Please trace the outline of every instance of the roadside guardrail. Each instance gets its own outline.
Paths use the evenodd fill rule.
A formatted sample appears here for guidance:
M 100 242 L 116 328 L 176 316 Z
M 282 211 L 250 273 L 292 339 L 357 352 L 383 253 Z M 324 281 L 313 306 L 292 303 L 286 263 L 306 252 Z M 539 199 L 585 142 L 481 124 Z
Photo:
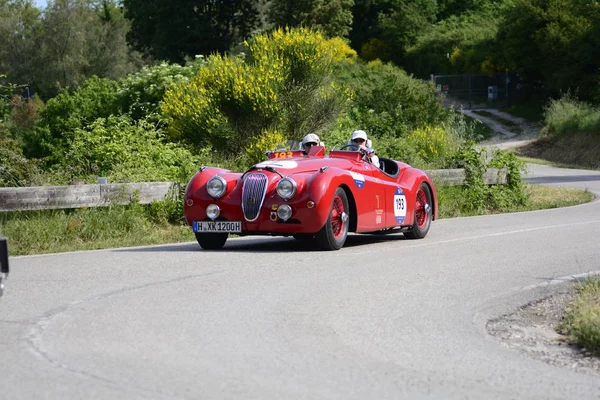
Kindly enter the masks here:
M 146 183 L 96 184 L 83 184 L 63 186 L 15 187 L 0 188 L 0 212 L 24 211 L 94 207 L 104 207 L 114 205 L 127 205 L 135 201 L 140 204 L 148 204 L 152 202 L 164 200 L 168 196 L 175 196 L 178 192 L 177 188 L 178 184 L 174 182 L 144 182 Z M 465 178 L 465 169 L 445 169 L 443 170 L 428 170 L 424 171 L 440 186 L 463 185 Z M 506 170 L 488 169 L 484 176 L 484 181 L 488 184 L 506 184 Z

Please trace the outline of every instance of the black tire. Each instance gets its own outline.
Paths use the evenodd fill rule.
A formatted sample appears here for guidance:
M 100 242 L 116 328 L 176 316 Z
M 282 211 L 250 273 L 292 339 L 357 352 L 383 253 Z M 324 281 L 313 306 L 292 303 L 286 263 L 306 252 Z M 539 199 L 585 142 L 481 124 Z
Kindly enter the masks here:
M 228 236 L 228 233 L 195 233 L 196 238 L 199 244 L 203 249 L 208 250 L 217 250 L 222 248 L 227 240 Z
M 345 192 L 342 188 L 338 188 L 334 194 L 328 218 L 325 224 L 315 236 L 315 238 L 319 246 L 327 250 L 337 250 L 343 247 L 346 240 L 350 223 L 349 206 L 348 200 Z
M 432 200 L 431 191 L 426 183 L 421 183 L 415 197 L 415 201 L 414 222 L 411 230 L 404 233 L 404 236 L 410 239 L 421 239 L 425 237 L 429 231 L 433 215 Z

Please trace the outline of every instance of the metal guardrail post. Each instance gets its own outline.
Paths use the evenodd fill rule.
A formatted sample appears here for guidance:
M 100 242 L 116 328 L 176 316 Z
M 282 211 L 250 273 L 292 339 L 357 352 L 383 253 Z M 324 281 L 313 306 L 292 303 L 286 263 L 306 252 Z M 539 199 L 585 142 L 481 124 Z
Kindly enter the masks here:
M 5 238 L 0 238 L 0 297 L 2 296 L 4 289 L 5 281 L 7 280 L 9 272 L 8 244 L 8 240 Z

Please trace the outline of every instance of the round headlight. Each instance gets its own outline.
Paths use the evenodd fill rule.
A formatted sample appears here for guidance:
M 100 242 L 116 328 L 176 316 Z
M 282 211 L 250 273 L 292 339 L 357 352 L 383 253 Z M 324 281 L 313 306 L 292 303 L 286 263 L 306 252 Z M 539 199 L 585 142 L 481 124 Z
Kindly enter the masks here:
M 291 217 L 292 213 L 292 209 L 289 205 L 285 204 L 280 206 L 279 206 L 277 210 L 277 216 L 284 221 L 286 221 Z
M 226 190 L 227 186 L 226 181 L 222 177 L 218 176 L 214 176 L 208 180 L 206 185 L 207 191 L 212 197 L 217 198 L 222 197 Z
M 287 177 L 279 181 L 276 188 L 278 195 L 283 199 L 287 200 L 294 196 L 296 192 L 296 182 L 291 178 Z
M 220 209 L 218 205 L 214 204 L 210 204 L 206 209 L 206 213 L 209 218 L 213 220 L 215 220 L 220 214 Z

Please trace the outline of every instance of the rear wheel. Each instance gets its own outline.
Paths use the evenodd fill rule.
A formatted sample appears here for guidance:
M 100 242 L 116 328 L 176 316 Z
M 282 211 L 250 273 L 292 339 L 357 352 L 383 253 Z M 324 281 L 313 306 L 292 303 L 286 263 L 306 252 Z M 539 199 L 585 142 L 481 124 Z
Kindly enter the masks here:
M 421 183 L 416 195 L 414 222 L 410 231 L 404 233 L 405 237 L 412 239 L 422 239 L 427 235 L 432 219 L 433 214 L 432 203 L 432 197 L 430 189 L 426 183 Z
M 345 192 L 342 188 L 338 188 L 335 193 L 333 199 L 330 212 L 327 220 L 323 228 L 314 236 L 319 246 L 327 250 L 337 250 L 344 246 L 347 236 L 350 222 L 349 219 L 349 203 Z
M 210 250 L 214 250 L 221 249 L 224 245 L 228 237 L 228 233 L 195 233 L 196 238 L 199 244 L 203 249 Z

